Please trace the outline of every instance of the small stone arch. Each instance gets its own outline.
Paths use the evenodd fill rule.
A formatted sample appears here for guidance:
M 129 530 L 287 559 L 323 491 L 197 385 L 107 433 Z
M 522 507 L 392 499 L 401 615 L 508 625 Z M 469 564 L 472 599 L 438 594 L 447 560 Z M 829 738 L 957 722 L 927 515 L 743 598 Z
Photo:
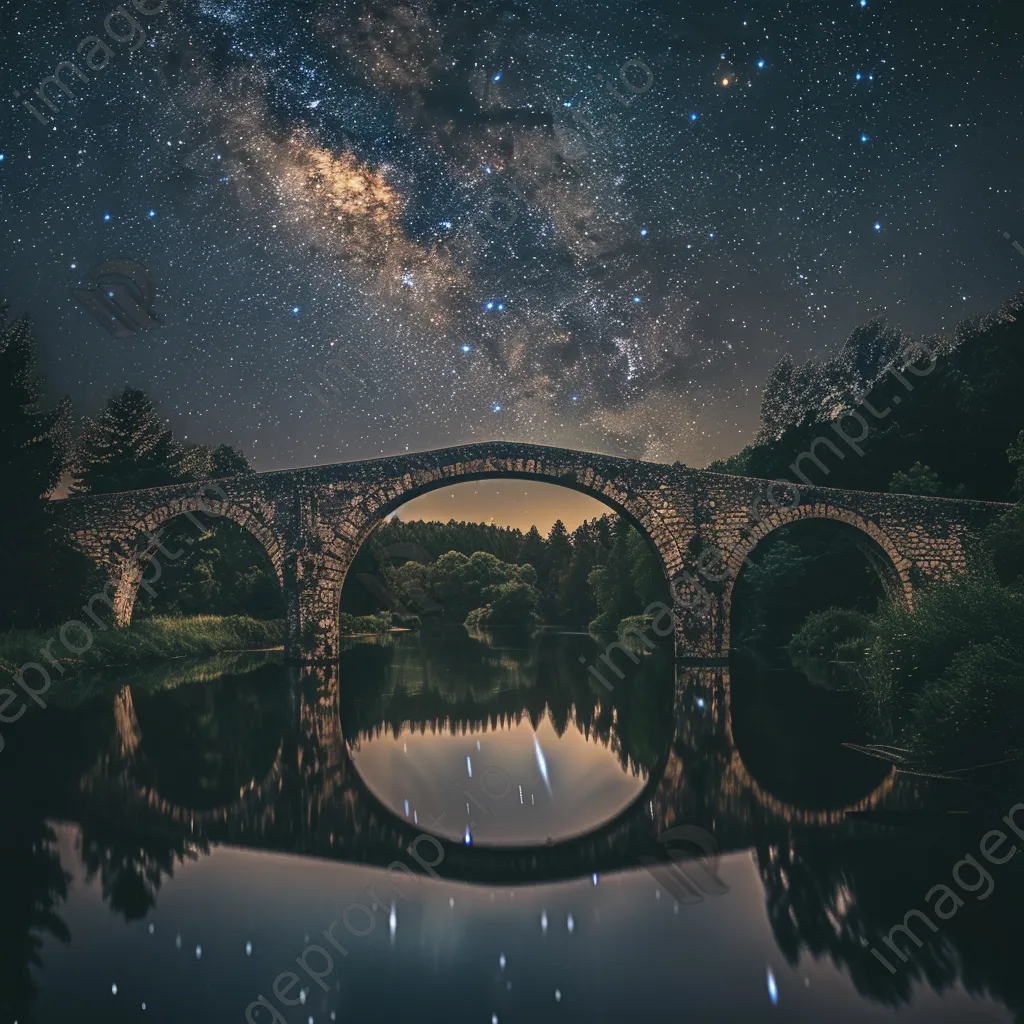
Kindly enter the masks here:
M 903 556 L 889 535 L 875 523 L 847 509 L 829 503 L 779 509 L 752 527 L 745 533 L 743 541 L 728 552 L 725 559 L 728 575 L 722 597 L 723 638 L 727 644 L 731 638 L 731 605 L 734 588 L 743 567 L 750 555 L 763 540 L 781 527 L 805 520 L 826 520 L 844 524 L 858 531 L 853 535 L 861 540 L 859 547 L 879 577 L 887 597 L 895 603 L 903 603 L 909 610 L 913 608 L 912 562 Z
M 157 532 L 173 520 L 182 516 L 188 518 L 200 529 L 206 528 L 193 514 L 198 512 L 212 517 L 229 519 L 256 539 L 268 555 L 280 585 L 285 586 L 285 565 L 284 546 L 271 528 L 257 515 L 250 510 L 226 500 L 195 495 L 155 508 L 132 524 L 127 532 L 128 538 L 121 546 L 129 550 L 118 559 L 118 569 L 115 574 L 114 616 L 116 627 L 129 626 L 140 586 L 155 582 L 162 571 L 148 581 L 145 576 L 146 568 L 155 561 L 159 567 L 157 552 L 163 549 Z M 179 558 L 184 549 L 175 555 L 164 552 L 164 557 Z

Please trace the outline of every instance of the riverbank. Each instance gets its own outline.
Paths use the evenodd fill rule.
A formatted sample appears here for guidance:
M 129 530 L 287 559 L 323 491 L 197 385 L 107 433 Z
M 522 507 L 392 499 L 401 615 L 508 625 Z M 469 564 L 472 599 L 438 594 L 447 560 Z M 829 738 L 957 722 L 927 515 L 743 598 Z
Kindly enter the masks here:
M 201 657 L 228 652 L 264 650 L 282 647 L 285 641 L 285 624 L 283 620 L 262 620 L 241 616 L 203 616 L 187 617 L 157 617 L 142 619 L 123 629 L 94 630 L 92 645 L 80 655 L 69 655 L 61 644 L 51 642 L 59 630 L 13 630 L 0 634 L 0 669 L 11 675 L 28 663 L 42 663 L 50 669 L 53 676 L 64 679 L 90 669 L 144 664 L 168 659 Z M 47 644 L 54 658 L 63 669 L 63 673 L 46 658 Z

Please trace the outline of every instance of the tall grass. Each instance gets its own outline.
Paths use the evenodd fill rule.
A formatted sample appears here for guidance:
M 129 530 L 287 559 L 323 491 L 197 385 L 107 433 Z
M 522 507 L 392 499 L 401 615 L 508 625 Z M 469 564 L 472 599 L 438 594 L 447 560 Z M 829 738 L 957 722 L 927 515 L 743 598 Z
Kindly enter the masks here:
M 79 655 L 69 654 L 58 638 L 59 627 L 49 631 L 31 630 L 13 630 L 0 635 L 0 664 L 9 672 L 30 661 L 44 665 L 54 679 L 87 669 L 137 664 L 181 657 L 199 657 L 230 651 L 259 650 L 283 645 L 285 637 L 285 623 L 281 620 L 259 620 L 243 616 L 195 616 L 191 617 L 156 617 L 143 619 L 123 629 L 91 629 L 92 644 Z M 85 646 L 89 636 L 76 627 L 65 631 L 68 641 L 79 648 Z M 64 673 L 48 663 L 43 651 L 47 644 L 51 654 L 64 668 Z

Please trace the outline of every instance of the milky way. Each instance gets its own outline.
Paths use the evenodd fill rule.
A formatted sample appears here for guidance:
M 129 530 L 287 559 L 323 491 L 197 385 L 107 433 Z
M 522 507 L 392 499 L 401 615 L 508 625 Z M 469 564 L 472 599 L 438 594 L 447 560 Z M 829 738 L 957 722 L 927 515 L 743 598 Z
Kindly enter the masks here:
M 117 388 L 132 382 L 153 395 L 180 437 L 237 444 L 262 468 L 343 460 L 494 437 L 522 439 L 696 465 L 738 449 L 756 429 L 760 385 L 784 352 L 799 360 L 837 347 L 856 324 L 881 314 L 912 333 L 932 332 L 994 307 L 1019 288 L 1024 264 L 1002 233 L 1024 238 L 1021 208 L 1022 147 L 1017 134 L 1024 50 L 1017 4 L 888 0 L 658 4 L 582 2 L 331 4 L 317 0 L 175 3 L 146 0 L 104 36 L 107 3 L 2 4 L 4 105 L 0 111 L 0 231 L 4 236 L 0 296 L 36 318 L 50 395 L 70 393 L 80 414 L 92 413 Z M 126 338 L 111 337 L 71 295 L 97 264 L 114 259 L 137 260 L 153 275 L 160 326 Z M 65 59 L 83 70 L 85 81 L 64 69 L 73 100 L 53 85 L 35 103 L 46 125 L 20 104 Z M 88 66 L 79 42 L 96 33 L 111 50 L 106 67 Z

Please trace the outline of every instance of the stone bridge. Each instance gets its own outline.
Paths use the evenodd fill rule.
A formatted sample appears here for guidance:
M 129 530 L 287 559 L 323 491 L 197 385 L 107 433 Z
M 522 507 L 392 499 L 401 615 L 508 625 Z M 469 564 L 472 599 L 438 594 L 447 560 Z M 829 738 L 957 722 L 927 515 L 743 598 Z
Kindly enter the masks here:
M 283 589 L 287 611 L 289 657 L 305 661 L 331 660 L 339 651 L 339 611 L 342 586 L 358 550 L 385 517 L 411 499 L 435 489 L 481 479 L 522 478 L 562 485 L 600 500 L 639 529 L 655 550 L 673 594 L 676 650 L 680 657 L 715 660 L 729 655 L 732 588 L 751 552 L 766 536 L 783 525 L 806 519 L 833 520 L 857 540 L 892 599 L 912 604 L 915 588 L 925 581 L 949 578 L 965 568 L 965 536 L 1007 507 L 998 504 L 916 496 L 849 491 L 776 482 L 517 442 L 492 442 L 319 467 L 251 474 L 144 490 L 71 498 L 52 503 L 56 514 L 72 532 L 79 546 L 105 568 L 111 584 L 89 604 L 102 600 L 112 610 L 117 626 L 129 624 L 139 586 L 151 584 L 160 574 L 160 559 L 181 556 L 162 547 L 159 531 L 177 517 L 202 513 L 229 518 L 254 536 L 266 550 Z

